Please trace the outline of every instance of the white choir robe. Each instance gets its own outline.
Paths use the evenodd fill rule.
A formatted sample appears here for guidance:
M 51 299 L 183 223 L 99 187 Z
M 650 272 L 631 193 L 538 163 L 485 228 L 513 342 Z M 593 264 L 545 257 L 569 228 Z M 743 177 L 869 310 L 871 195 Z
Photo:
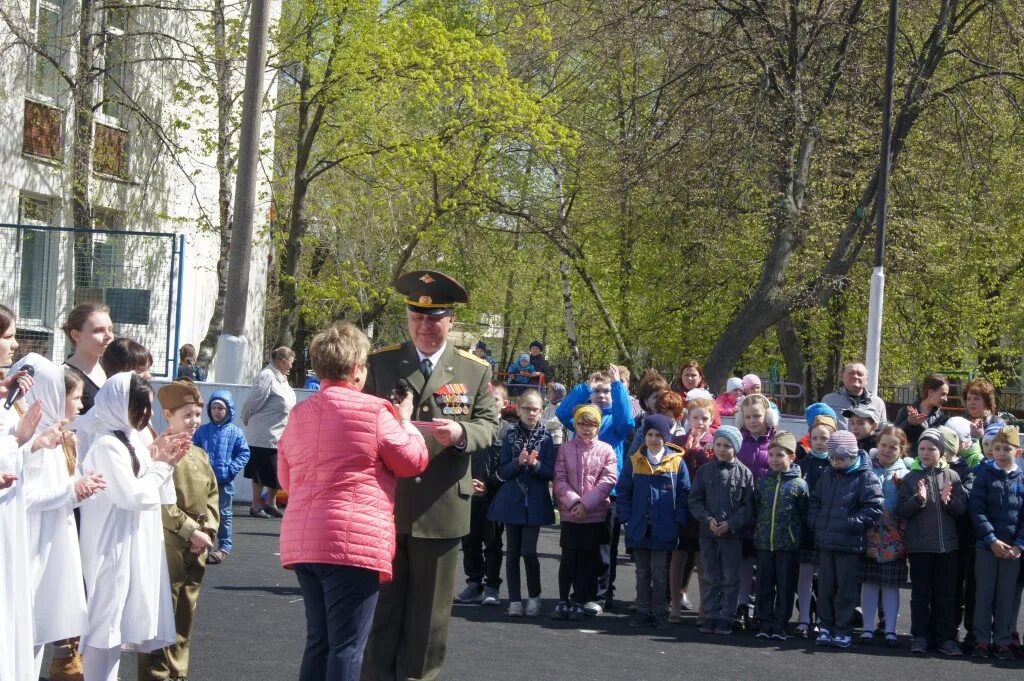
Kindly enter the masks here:
M 24 469 L 25 497 L 28 515 L 29 546 L 32 570 L 34 602 L 35 644 L 39 645 L 83 635 L 87 627 L 86 602 L 78 534 L 73 511 L 77 502 L 72 478 L 67 469 L 67 461 L 62 447 L 39 451 L 27 458 Z
M 35 671 L 33 644 L 32 590 L 28 546 L 28 532 L 22 475 L 24 459 L 30 449 L 18 446 L 6 423 L 0 423 L 0 473 L 12 473 L 20 477 L 11 487 L 0 491 L 0 681 L 24 681 L 32 678 Z M 2 414 L 0 421 L 6 421 L 8 414 Z
M 148 456 L 138 456 L 141 466 L 139 477 L 135 477 L 128 449 L 111 434 L 103 434 L 96 438 L 81 463 L 82 470 L 98 472 L 106 478 L 107 489 L 82 505 L 80 542 L 88 603 L 88 629 L 82 644 L 101 649 L 121 648 L 137 652 L 148 652 L 173 644 L 176 640 L 161 514 L 160 488 L 173 472 L 172 466 L 159 462 L 151 462 Z M 143 448 L 135 432 L 131 435 L 137 452 Z

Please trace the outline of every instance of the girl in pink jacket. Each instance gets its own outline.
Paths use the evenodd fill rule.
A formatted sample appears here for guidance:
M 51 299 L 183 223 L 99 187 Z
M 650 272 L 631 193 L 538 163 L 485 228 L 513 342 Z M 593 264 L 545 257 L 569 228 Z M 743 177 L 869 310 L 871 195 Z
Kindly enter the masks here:
M 599 576 L 601 572 L 600 545 L 610 542 L 607 519 L 611 505 L 610 495 L 617 481 L 617 457 L 611 446 L 597 439 L 602 416 L 597 407 L 587 404 L 577 408 L 573 415 L 576 438 L 561 445 L 556 460 L 554 475 L 554 494 L 561 517 L 561 556 L 558 576 L 560 597 L 551 619 L 578 621 L 586 614 L 596 615 L 602 611 L 595 602 Z

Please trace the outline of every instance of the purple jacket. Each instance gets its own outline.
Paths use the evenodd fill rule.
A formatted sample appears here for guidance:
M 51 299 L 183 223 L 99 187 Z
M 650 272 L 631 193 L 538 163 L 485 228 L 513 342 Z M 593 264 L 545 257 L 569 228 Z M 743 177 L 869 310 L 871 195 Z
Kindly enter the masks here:
M 605 522 L 611 506 L 610 495 L 617 482 L 617 457 L 611 446 L 597 439 L 587 443 L 578 437 L 563 444 L 558 451 L 554 472 L 554 493 L 563 521 L 576 522 L 567 513 L 578 501 L 586 508 L 587 514 L 582 523 Z
M 774 428 L 770 428 L 760 437 L 753 436 L 745 427 L 741 431 L 743 438 L 740 450 L 737 454 L 737 458 L 751 471 L 755 482 L 766 476 L 770 471 L 768 463 L 768 452 L 771 441 L 776 432 Z

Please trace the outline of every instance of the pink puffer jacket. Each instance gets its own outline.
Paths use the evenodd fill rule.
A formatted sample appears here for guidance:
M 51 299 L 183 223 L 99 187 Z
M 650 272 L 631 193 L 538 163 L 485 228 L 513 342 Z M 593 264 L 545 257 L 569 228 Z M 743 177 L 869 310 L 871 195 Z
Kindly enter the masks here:
M 611 506 L 610 495 L 617 482 L 617 457 L 611 446 L 597 439 L 587 442 L 578 437 L 561 445 L 557 455 L 554 473 L 554 495 L 563 521 L 594 523 L 606 521 Z M 577 502 L 581 502 L 587 511 L 586 517 L 580 521 L 572 520 L 569 511 Z
M 424 440 L 412 424 L 401 425 L 391 405 L 383 399 L 361 393 L 347 383 L 324 381 L 319 392 L 294 408 L 278 445 L 278 478 L 289 496 L 280 536 L 281 562 L 285 568 L 299 563 L 322 563 L 357 566 L 381 572 L 381 582 L 390 581 L 395 547 L 394 501 L 397 478 L 421 474 L 428 464 L 428 453 Z

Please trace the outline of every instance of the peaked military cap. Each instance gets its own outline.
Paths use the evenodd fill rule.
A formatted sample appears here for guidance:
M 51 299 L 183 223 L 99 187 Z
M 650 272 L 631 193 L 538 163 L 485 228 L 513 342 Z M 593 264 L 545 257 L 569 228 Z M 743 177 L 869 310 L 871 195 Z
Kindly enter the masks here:
M 413 312 L 435 316 L 441 316 L 453 313 L 456 304 L 467 303 L 469 299 L 468 293 L 460 283 L 447 275 L 434 271 L 413 271 L 402 274 L 397 280 L 394 288 L 404 296 L 407 309 Z

